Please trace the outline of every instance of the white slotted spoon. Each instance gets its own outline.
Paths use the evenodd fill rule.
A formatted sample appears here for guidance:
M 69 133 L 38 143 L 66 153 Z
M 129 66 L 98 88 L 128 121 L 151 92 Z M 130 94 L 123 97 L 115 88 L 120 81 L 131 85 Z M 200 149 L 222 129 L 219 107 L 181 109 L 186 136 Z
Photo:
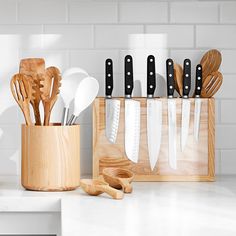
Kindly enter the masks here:
M 74 100 L 74 110 L 73 114 L 70 118 L 67 124 L 68 125 L 73 125 L 75 122 L 78 116 L 93 102 L 96 97 L 98 93 L 99 87 L 98 81 L 94 78 L 89 76 L 89 77 L 84 78 L 79 84 L 77 88 Z

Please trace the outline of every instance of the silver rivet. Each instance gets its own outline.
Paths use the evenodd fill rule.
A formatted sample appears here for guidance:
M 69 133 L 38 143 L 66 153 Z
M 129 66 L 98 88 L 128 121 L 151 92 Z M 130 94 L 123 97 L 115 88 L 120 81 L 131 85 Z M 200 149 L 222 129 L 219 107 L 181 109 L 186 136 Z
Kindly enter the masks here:
M 153 75 L 153 72 L 150 72 L 150 75 Z
M 173 86 L 171 85 L 168 87 L 171 89 L 173 89 Z
M 185 89 L 188 89 L 188 86 L 185 86 Z
M 197 87 L 197 90 L 200 90 L 200 87 Z
M 108 77 L 111 77 L 111 74 L 108 74 Z
M 201 67 L 198 67 L 198 70 L 201 70 Z
M 109 85 L 108 88 L 109 89 L 112 87 Z
M 132 73 L 128 72 L 127 71 L 127 75 L 130 75 Z
M 172 74 L 169 74 L 169 77 L 172 77 Z
M 153 85 L 150 85 L 150 88 L 153 88 Z
M 130 59 L 127 59 L 127 62 L 130 62 Z
M 111 65 L 111 62 L 108 62 L 108 65 Z
M 151 57 L 150 62 L 153 62 L 153 59 Z
M 131 86 L 129 85 L 127 85 L 127 88 L 131 88 Z
M 189 65 L 189 62 L 186 62 L 186 65 Z
M 189 77 L 189 74 L 186 74 L 186 77 Z
M 199 80 L 201 80 L 201 77 L 196 78 Z
M 173 63 L 169 62 L 168 65 L 171 65 Z

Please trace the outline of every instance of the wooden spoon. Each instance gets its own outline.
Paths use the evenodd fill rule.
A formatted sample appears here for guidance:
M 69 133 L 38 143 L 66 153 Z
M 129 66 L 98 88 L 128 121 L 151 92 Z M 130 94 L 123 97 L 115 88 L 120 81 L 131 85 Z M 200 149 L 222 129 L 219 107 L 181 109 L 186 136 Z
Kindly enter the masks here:
M 202 73 L 203 83 L 204 81 L 208 75 L 209 75 L 213 72 L 218 71 L 219 68 L 221 64 L 222 58 L 221 54 L 218 50 L 214 49 L 207 51 L 202 58 L 200 62 L 200 63 L 202 66 Z
M 201 97 L 208 98 L 212 97 L 219 89 L 222 84 L 223 80 L 223 78 L 222 74 L 218 71 L 211 73 L 205 80 L 202 85 Z
M 13 76 L 10 83 L 11 91 L 14 97 L 14 98 L 20 107 L 24 115 L 25 119 L 27 125 L 32 125 L 32 121 L 31 121 L 29 105 L 32 98 L 32 89 L 30 83 L 26 77 L 27 76 L 25 76 L 21 74 L 17 74 Z
M 85 179 L 81 179 L 80 181 L 80 185 L 83 190 L 90 195 L 96 196 L 101 194 L 105 192 L 106 193 L 112 197 L 114 199 L 121 199 L 123 198 L 123 194 L 122 192 L 111 187 L 105 182 L 100 180 Z
M 41 74 L 40 76 L 40 80 L 41 88 L 40 87 L 41 94 L 41 98 L 43 103 L 44 109 L 44 125 L 49 125 L 51 111 L 57 99 L 59 93 L 59 89 L 61 85 L 60 80 L 61 82 L 61 75 L 59 69 L 55 67 L 49 67 L 48 69 L 47 67 L 45 74 Z
M 174 66 L 174 72 L 175 88 L 176 90 L 181 97 L 183 96 L 183 70 L 181 65 L 175 63 Z
M 104 180 L 112 187 L 116 188 L 117 189 L 121 189 L 122 187 L 123 192 L 127 193 L 131 193 L 132 191 L 132 187 L 131 183 L 134 177 L 134 174 L 130 171 L 125 169 L 119 168 L 104 168 L 102 173 L 103 175 Z

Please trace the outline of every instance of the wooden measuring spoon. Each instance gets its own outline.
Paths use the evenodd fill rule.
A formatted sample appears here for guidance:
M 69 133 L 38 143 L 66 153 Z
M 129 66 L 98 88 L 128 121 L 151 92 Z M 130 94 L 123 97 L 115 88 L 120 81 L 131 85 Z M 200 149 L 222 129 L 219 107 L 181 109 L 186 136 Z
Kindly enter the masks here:
M 126 193 L 131 193 L 132 191 L 132 187 L 131 183 L 134 177 L 134 174 L 130 171 L 125 169 L 119 168 L 104 168 L 102 173 L 103 175 L 104 180 L 112 187 L 119 189 L 122 189 Z
M 80 181 L 80 185 L 83 190 L 90 195 L 96 196 L 101 194 L 105 192 L 106 193 L 112 197 L 114 199 L 121 199 L 123 198 L 123 194 L 122 192 L 111 187 L 105 182 L 104 181 L 93 179 L 95 180 L 89 179 L 81 179 Z
M 40 89 L 41 93 L 41 98 L 43 103 L 44 109 L 44 125 L 49 125 L 51 111 L 57 99 L 59 93 L 59 89 L 61 85 L 60 80 L 61 82 L 61 75 L 59 69 L 55 67 L 49 67 L 48 69 L 47 67 L 45 74 L 41 74 L 40 77 L 41 77 L 40 81 L 41 87 Z
M 175 63 L 174 66 L 174 72 L 175 88 L 176 90 L 181 97 L 183 96 L 183 70 L 181 65 Z
M 41 125 L 41 120 L 39 107 L 41 99 L 40 84 L 40 80 L 38 74 L 44 74 L 45 72 L 45 63 L 44 59 L 40 58 L 25 58 L 27 59 L 22 59 L 20 62 L 20 67 L 19 72 L 22 74 L 27 75 L 27 77 L 30 81 L 32 85 L 33 91 L 33 95 L 34 95 L 30 102 L 33 108 L 34 112 L 35 120 L 35 124 L 37 125 Z
M 202 85 L 201 97 L 208 98 L 212 97 L 219 89 L 222 84 L 223 80 L 223 78 L 222 74 L 218 71 L 211 73 L 205 80 Z
M 32 98 L 32 89 L 30 83 L 24 75 L 20 74 L 17 74 L 13 76 L 10 83 L 11 91 L 14 97 L 14 98 L 20 107 L 24 115 L 25 119 L 27 125 L 32 125 L 32 121 L 31 121 L 29 105 L 30 105 L 30 101 Z
M 202 66 L 202 73 L 203 83 L 204 81 L 208 75 L 209 75 L 213 72 L 218 71 L 219 68 L 221 64 L 222 58 L 221 54 L 218 50 L 214 49 L 207 51 L 203 56 L 200 62 L 200 63 Z

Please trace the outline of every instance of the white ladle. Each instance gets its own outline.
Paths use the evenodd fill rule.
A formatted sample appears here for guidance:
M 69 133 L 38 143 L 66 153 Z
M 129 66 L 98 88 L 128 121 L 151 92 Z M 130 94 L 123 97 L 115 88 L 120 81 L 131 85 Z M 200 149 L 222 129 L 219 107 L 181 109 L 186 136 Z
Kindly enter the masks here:
M 81 113 L 83 111 L 93 102 L 96 97 L 98 93 L 99 87 L 98 81 L 95 78 L 91 77 L 86 77 L 80 82 L 76 91 L 74 102 L 74 110 L 73 114 L 67 124 L 68 125 L 73 125 L 75 122 L 77 118 Z
M 84 70 L 80 68 L 75 67 L 73 68 L 68 69 L 63 73 L 62 77 L 63 79 L 61 83 L 62 83 L 60 91 L 60 96 L 61 96 L 64 103 L 64 106 L 62 120 L 62 125 L 66 125 L 68 117 L 69 111 L 69 106 L 72 100 L 74 99 L 77 87 L 81 80 L 88 76 L 88 73 Z

